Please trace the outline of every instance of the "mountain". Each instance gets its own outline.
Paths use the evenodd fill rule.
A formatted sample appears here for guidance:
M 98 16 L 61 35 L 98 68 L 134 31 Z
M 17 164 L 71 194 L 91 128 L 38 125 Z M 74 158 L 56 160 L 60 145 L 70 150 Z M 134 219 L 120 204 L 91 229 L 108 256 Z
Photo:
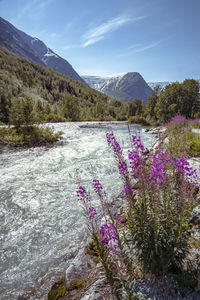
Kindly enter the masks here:
M 159 85 L 161 89 L 161 90 L 165 88 L 167 85 L 173 83 L 171 82 L 163 81 L 165 82 L 148 82 L 148 84 L 152 89 L 152 91 L 155 87 Z
M 40 118 L 41 121 L 55 122 L 64 120 L 81 121 L 90 121 L 94 120 L 99 121 L 119 120 L 120 121 L 128 119 L 128 106 L 126 103 L 112 99 L 106 95 L 99 92 L 82 83 L 72 79 L 52 69 L 40 65 L 33 62 L 32 61 L 18 56 L 4 47 L 0 47 L 0 121 L 4 122 L 8 122 L 8 112 L 11 105 L 21 99 L 29 99 Z
M 27 58 L 39 64 L 45 65 L 44 64 L 35 52 L 27 45 L 23 39 L 19 34 L 19 31 L 11 24 L 2 18 L 0 16 L 0 46 L 6 47 L 7 49 L 11 51 L 17 55 L 22 57 Z
M 160 87 L 162 91 L 167 85 L 174 83 L 172 82 L 164 81 L 162 82 L 148 82 L 148 84 L 153 90 L 158 84 Z M 196 79 L 199 83 L 200 85 L 200 79 Z
M 102 77 L 94 76 L 82 76 L 88 85 L 95 89 L 104 93 L 111 97 L 127 102 L 134 100 L 132 99 L 138 98 L 147 102 L 148 99 L 152 92 L 152 89 L 148 85 L 140 74 L 136 72 L 131 72 L 127 73 L 117 74 L 113 76 Z
M 29 59 L 38 64 L 46 66 L 55 70 L 69 77 L 85 84 L 85 82 L 78 74 L 69 63 L 69 62 L 58 55 L 45 45 L 40 39 L 34 38 L 19 30 L 7 21 L 0 17 L 0 46 L 3 46 L 17 55 Z

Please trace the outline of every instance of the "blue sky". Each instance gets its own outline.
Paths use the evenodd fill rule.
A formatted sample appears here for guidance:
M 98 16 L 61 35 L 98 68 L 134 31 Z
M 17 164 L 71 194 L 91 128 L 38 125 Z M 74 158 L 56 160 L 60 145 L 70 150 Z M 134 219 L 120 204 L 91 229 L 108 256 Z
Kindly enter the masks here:
M 181 81 L 187 78 L 200 79 L 200 0 L 0 0 L 0 16 L 7 20 L 21 30 L 44 41 L 50 48 L 68 61 L 80 75 L 105 75 L 126 72 L 140 72 L 146 81 Z

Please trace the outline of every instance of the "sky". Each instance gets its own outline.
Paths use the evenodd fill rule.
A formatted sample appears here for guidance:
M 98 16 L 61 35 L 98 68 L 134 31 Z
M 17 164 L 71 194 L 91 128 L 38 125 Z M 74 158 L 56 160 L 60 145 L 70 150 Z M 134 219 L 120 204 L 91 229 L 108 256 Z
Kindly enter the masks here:
M 162 81 L 182 81 L 189 78 L 200 79 L 200 0 L 0 0 L 0 16 L 8 21 L 21 30 L 32 36 L 40 39 L 55 52 L 67 60 L 80 75 L 87 75 L 104 76 L 118 73 L 139 72 L 147 82 Z

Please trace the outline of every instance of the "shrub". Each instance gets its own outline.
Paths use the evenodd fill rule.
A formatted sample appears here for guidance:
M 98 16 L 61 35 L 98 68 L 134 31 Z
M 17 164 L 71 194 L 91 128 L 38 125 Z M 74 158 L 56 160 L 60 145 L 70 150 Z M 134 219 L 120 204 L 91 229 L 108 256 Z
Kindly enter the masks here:
M 140 116 L 131 116 L 130 118 L 129 116 L 128 122 L 131 123 L 139 124 L 145 126 L 150 125 L 144 117 Z
M 3 145 L 7 145 L 11 147 L 27 147 L 40 146 L 56 142 L 56 141 L 60 140 L 61 136 L 61 132 L 53 133 L 53 132 L 50 128 L 46 127 L 45 128 L 41 127 L 34 126 L 22 127 L 23 126 L 15 128 L 16 127 L 8 128 L 0 128 L 0 144 Z
M 174 267 L 179 268 L 187 252 L 187 243 L 190 233 L 189 223 L 191 218 L 191 213 L 196 204 L 193 195 L 196 186 L 196 172 L 189 167 L 186 157 L 182 156 L 178 156 L 175 160 L 172 155 L 166 151 L 159 149 L 157 153 L 147 156 L 144 148 L 139 137 L 133 136 L 132 140 L 133 144 L 133 150 L 129 150 L 129 161 L 130 171 L 123 157 L 121 148 L 112 133 L 107 135 L 108 144 L 113 148 L 118 164 L 118 168 L 124 182 L 124 191 L 127 201 L 127 210 L 126 214 L 128 233 L 128 239 L 136 249 L 137 257 L 143 266 L 144 270 L 153 272 L 157 274 L 164 273 L 170 268 Z M 133 191 L 133 177 L 137 182 L 137 192 Z
M 79 186 L 77 193 L 78 201 L 82 204 L 89 223 L 89 227 L 92 234 L 93 241 L 92 245 L 103 266 L 108 282 L 116 299 L 134 299 L 136 294 L 134 291 L 134 273 L 133 266 L 136 258 L 145 272 L 150 272 L 156 275 L 166 274 L 168 271 L 173 270 L 180 274 L 184 260 L 188 252 L 189 247 L 188 243 L 191 233 L 191 228 L 190 223 L 193 209 L 197 206 L 196 191 L 198 187 L 198 183 L 197 172 L 190 167 L 186 156 L 182 153 L 177 152 L 174 156 L 167 150 L 160 146 L 155 153 L 148 154 L 141 141 L 140 137 L 133 136 L 131 148 L 128 152 L 128 164 L 124 157 L 123 151 L 114 134 L 111 132 L 106 134 L 108 145 L 112 148 L 124 187 L 124 197 L 127 203 L 123 209 L 123 217 L 119 215 L 113 216 L 106 201 L 106 195 L 101 184 L 98 179 L 93 179 L 93 187 L 99 198 L 101 205 L 103 217 L 103 223 L 100 224 L 100 216 L 92 205 L 89 195 L 86 191 L 85 187 Z M 181 130 L 181 125 L 186 119 L 176 118 L 179 120 L 175 126 L 176 130 Z
M 193 133 L 192 130 L 194 128 L 200 128 L 200 124 L 199 120 L 194 120 L 186 119 L 184 116 L 178 115 L 173 118 L 170 121 L 167 125 L 167 135 L 168 141 L 166 145 L 168 150 L 172 153 L 175 158 L 180 152 L 187 154 L 185 155 L 194 156 L 199 156 L 200 154 L 200 135 Z
M 56 300 L 60 298 L 65 296 L 66 290 L 66 288 L 64 284 L 64 279 L 63 277 L 60 281 L 54 284 L 48 294 L 48 300 Z
M 49 113 L 51 114 L 48 114 L 46 118 L 46 122 L 51 123 L 62 122 L 66 122 L 66 119 L 63 117 L 59 115 L 53 113 Z

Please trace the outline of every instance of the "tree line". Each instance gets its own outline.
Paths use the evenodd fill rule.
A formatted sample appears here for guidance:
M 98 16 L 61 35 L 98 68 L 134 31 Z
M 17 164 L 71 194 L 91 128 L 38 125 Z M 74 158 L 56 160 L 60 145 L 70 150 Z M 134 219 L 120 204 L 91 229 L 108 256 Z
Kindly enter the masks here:
M 193 79 L 186 79 L 183 83 L 175 82 L 168 85 L 162 90 L 160 86 L 156 86 L 153 91 L 146 105 L 141 99 L 135 99 L 128 103 L 113 99 L 81 83 L 71 79 L 53 70 L 44 67 L 22 58 L 21 59 L 4 48 L 0 48 L 0 122 L 4 124 L 12 124 L 19 126 L 28 122 L 31 124 L 48 122 L 83 121 L 128 120 L 131 122 L 144 124 L 162 124 L 168 122 L 174 115 L 179 114 L 186 116 L 188 118 L 200 118 L 200 105 L 199 82 Z
M 29 108 L 32 112 L 32 119 L 40 123 L 45 122 L 78 121 L 95 120 L 126 120 L 128 112 L 128 105 L 118 100 L 115 100 L 83 84 L 65 76 L 53 70 L 36 64 L 26 59 L 18 57 L 4 48 L 0 48 L 0 121 L 6 124 L 13 122 L 12 107 L 19 106 L 18 110 L 22 110 L 23 103 L 29 101 Z
M 187 79 L 182 82 L 184 83 L 175 82 L 168 85 L 163 89 L 158 85 L 154 88 L 151 96 L 150 96 L 146 105 L 139 99 L 135 99 L 129 103 L 129 113 L 130 121 L 134 122 L 138 120 L 142 123 L 151 124 L 164 124 L 168 122 L 173 116 L 177 115 L 182 115 L 188 118 L 200 118 L 200 104 L 199 83 L 197 80 L 191 79 Z

